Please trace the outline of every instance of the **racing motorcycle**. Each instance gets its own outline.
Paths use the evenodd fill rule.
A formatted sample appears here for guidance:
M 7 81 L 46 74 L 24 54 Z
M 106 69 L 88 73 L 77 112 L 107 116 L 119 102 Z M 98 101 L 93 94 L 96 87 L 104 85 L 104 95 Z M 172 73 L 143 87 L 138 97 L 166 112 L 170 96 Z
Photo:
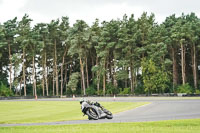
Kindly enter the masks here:
M 94 103 L 89 101 L 84 100 L 80 100 L 81 108 L 82 111 L 84 115 L 82 116 L 87 115 L 89 120 L 95 120 L 108 118 L 106 119 L 112 119 L 113 117 L 112 113 L 106 109 L 97 102 Z

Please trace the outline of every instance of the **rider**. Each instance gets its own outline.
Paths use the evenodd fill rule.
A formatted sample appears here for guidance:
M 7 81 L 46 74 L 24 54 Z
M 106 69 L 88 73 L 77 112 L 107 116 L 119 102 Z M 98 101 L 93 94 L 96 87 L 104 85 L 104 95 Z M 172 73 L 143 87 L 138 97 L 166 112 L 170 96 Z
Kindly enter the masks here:
M 81 104 L 86 100 L 82 98 L 78 101 L 80 101 L 80 105 Z
M 83 104 L 81 103 L 86 102 L 91 105 L 93 104 L 93 102 L 89 100 L 87 100 L 83 98 L 80 99 L 80 104 Z
M 91 105 L 99 106 L 100 108 L 100 104 L 98 102 L 94 102 L 89 100 L 87 100 L 83 98 L 80 99 L 80 104 L 83 104 L 81 103 L 86 102 Z

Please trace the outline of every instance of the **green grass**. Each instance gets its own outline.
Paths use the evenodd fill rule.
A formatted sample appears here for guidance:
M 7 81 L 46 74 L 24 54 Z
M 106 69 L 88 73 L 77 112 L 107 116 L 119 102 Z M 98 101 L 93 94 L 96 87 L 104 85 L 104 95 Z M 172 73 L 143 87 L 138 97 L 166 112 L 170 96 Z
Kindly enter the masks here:
M 18 101 L 16 102 L 0 102 L 0 124 L 7 123 L 31 123 L 48 122 L 63 121 L 72 120 L 76 120 L 87 119 L 87 116 L 83 117 L 83 115 L 80 108 L 81 108 L 79 102 L 75 101 Z M 131 109 L 142 105 L 149 104 L 146 102 L 144 103 L 140 102 L 136 103 L 130 102 L 100 102 L 100 103 L 113 113 L 116 113 Z
M 166 97 L 168 96 L 164 97 L 158 97 L 160 96 L 156 97 L 157 96 L 153 97 L 147 97 L 149 96 L 145 97 L 130 97 L 130 98 L 134 99 L 138 99 L 142 100 L 140 99 L 145 100 L 199 100 L 200 99 L 200 95 L 199 97 Z
M 0 127 L 0 133 L 200 133 L 200 119 L 190 119 L 188 120 L 172 120 L 168 121 L 150 122 L 129 123 L 114 123 L 94 124 L 86 124 L 70 125 L 66 125 L 36 126 L 26 126 L 20 127 L 22 126 L 14 127 Z

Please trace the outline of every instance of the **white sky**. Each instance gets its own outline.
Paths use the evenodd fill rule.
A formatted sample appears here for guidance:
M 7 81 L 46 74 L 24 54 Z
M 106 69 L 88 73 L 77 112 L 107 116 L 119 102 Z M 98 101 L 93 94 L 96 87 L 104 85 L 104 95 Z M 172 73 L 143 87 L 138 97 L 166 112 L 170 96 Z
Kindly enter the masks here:
M 104 21 L 104 20 L 108 21 L 112 19 L 122 18 L 125 13 L 129 16 L 130 14 L 134 14 L 136 19 L 145 11 L 149 13 L 154 13 L 156 17 L 156 21 L 160 23 L 165 20 L 166 17 L 175 13 L 175 14 L 179 15 L 183 12 L 186 14 L 193 12 L 198 16 L 200 16 L 200 0 L 0 0 L 0 23 L 2 23 L 17 16 L 19 21 L 26 12 L 33 20 L 33 24 L 43 22 L 49 23 L 53 19 L 61 18 L 63 16 L 68 16 L 70 21 L 71 26 L 76 20 L 81 19 L 85 21 L 90 25 L 94 22 L 97 17 L 100 21 Z

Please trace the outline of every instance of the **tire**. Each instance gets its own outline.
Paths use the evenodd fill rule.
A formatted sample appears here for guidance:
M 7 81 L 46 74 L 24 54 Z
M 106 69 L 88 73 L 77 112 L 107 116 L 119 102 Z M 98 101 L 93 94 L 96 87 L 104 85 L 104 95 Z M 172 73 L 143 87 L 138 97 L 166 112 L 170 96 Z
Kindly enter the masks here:
M 93 108 L 88 108 L 86 112 L 87 116 L 88 114 L 88 119 L 91 120 L 91 119 L 98 120 L 98 115 L 95 109 Z
M 112 119 L 113 117 L 112 113 L 108 113 L 110 114 L 107 114 L 106 118 L 108 119 Z
M 107 115 L 106 118 L 108 119 L 112 119 L 113 117 L 112 113 L 111 115 Z
M 109 111 L 105 109 L 104 108 L 104 112 L 107 114 L 106 118 L 108 119 L 112 119 L 113 117 L 112 113 Z

